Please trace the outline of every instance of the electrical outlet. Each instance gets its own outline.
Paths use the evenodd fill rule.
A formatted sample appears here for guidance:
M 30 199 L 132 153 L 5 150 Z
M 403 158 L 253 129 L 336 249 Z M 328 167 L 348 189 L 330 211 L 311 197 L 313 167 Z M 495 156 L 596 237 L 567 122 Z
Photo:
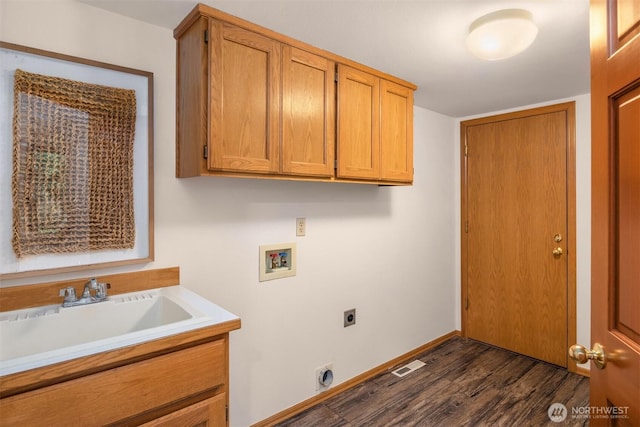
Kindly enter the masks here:
M 356 324 L 356 309 L 354 308 L 344 312 L 344 327 L 346 327 L 351 326 Z
M 306 219 L 304 218 L 296 218 L 296 236 L 305 236 L 306 228 Z
M 333 369 L 332 364 L 326 364 L 316 369 L 315 378 L 315 390 L 319 392 L 319 391 L 323 391 L 329 388 L 333 381 Z

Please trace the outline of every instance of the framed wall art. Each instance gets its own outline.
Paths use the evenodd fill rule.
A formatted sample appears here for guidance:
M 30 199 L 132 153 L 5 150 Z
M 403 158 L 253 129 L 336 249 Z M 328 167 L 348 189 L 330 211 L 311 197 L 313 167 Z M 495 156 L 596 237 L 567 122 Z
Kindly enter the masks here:
M 13 278 L 153 261 L 153 77 L 152 73 L 21 46 L 0 42 L 0 210 L 0 279 Z

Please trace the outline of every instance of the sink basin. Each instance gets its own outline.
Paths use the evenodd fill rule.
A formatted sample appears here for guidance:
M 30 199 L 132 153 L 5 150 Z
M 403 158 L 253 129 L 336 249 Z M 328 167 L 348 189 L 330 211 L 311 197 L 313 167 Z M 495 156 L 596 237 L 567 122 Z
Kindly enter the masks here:
M 0 348 L 0 360 L 4 361 L 15 358 L 85 343 L 161 326 L 192 318 L 191 314 L 165 296 L 149 294 L 143 294 L 131 299 L 117 297 L 101 303 L 67 308 L 49 307 L 33 310 L 26 310 L 22 313 L 15 313 L 0 321 L 0 343 L 11 343 Z
M 107 301 L 88 305 L 64 308 L 59 304 L 0 313 L 0 376 L 6 375 L 71 359 L 140 343 L 235 319 L 234 315 L 181 286 L 173 286 L 145 291 L 110 296 Z

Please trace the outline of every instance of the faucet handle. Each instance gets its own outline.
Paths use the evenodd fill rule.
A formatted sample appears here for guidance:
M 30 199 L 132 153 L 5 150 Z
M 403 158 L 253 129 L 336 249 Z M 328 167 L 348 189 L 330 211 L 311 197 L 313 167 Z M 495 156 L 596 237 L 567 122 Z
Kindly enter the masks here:
M 70 286 L 65 288 L 64 288 L 59 291 L 59 296 L 64 297 L 65 297 L 64 301 L 75 301 L 76 297 L 75 288 L 74 288 Z
M 96 298 L 98 298 L 103 299 L 107 297 L 107 290 L 111 288 L 111 287 L 110 283 L 97 283 L 97 287 Z

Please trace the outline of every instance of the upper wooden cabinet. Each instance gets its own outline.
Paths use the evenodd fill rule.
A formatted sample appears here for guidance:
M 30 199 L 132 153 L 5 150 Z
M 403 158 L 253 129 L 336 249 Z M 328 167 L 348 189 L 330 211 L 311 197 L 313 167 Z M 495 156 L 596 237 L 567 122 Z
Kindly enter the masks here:
M 268 173 L 280 173 L 280 138 L 281 44 L 271 39 L 220 21 L 209 19 L 210 36 L 207 44 L 210 64 L 210 107 L 208 149 L 208 170 Z
M 286 174 L 332 177 L 334 173 L 335 129 L 335 85 L 334 81 L 335 65 L 332 60 L 286 45 L 283 48 L 283 61 L 282 158 L 282 172 Z
M 409 88 L 354 68 L 340 64 L 338 68 L 338 158 L 337 176 L 343 178 L 356 178 L 386 181 L 413 182 L 413 90 Z
M 340 64 L 338 68 L 338 160 L 337 175 L 342 178 L 350 178 L 377 179 L 380 175 L 380 134 L 379 130 L 380 116 L 380 79 L 374 75 Z
M 177 110 L 176 175 L 180 177 L 215 175 L 284 179 L 363 182 L 378 184 L 411 184 L 413 174 L 413 97 L 414 85 L 206 6 L 199 3 L 174 31 L 177 42 Z
M 409 182 L 413 182 L 413 90 L 381 78 L 380 89 L 380 146 L 381 168 L 380 175 L 381 179 L 386 180 Z

